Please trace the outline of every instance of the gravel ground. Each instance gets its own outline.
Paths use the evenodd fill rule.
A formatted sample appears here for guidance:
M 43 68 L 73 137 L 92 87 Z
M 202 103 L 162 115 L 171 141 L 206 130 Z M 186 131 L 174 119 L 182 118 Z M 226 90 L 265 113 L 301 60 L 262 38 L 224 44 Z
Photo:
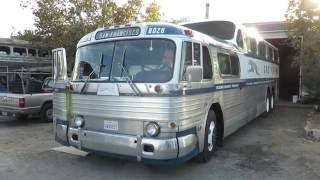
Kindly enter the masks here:
M 273 113 L 266 118 L 260 118 L 256 119 L 236 132 L 225 140 L 224 147 L 219 150 L 214 158 L 208 164 L 202 164 L 191 161 L 178 166 L 152 166 L 141 163 L 121 160 L 95 155 L 84 157 L 67 154 L 50 150 L 51 148 L 61 146 L 54 141 L 52 124 L 39 122 L 35 119 L 31 119 L 23 121 L 3 120 L 0 121 L 0 180 L 14 179 L 37 180 L 76 179 L 80 180 L 85 179 L 153 179 L 199 179 L 203 180 L 208 179 L 291 179 L 320 179 L 320 142 L 313 142 L 305 139 L 303 129 L 310 109 L 306 109 L 282 107 L 278 107 Z

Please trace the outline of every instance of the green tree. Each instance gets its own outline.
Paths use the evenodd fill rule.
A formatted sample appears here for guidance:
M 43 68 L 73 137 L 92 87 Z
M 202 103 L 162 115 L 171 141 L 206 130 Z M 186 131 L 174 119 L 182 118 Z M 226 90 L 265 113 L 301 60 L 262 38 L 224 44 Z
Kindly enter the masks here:
M 141 11 L 143 6 L 143 0 L 129 0 L 122 5 L 118 5 L 114 0 L 35 0 L 35 7 L 33 7 L 33 13 L 35 17 L 35 24 L 36 30 L 32 31 L 28 30 L 23 32 L 18 32 L 18 38 L 31 41 L 37 40 L 47 44 L 50 47 L 65 47 L 68 55 L 67 60 L 70 68 L 73 63 L 76 50 L 76 45 L 81 37 L 97 28 L 119 24 L 126 24 L 135 21 L 159 21 L 160 7 L 154 2 L 149 6 L 150 10 L 146 15 L 142 15 Z M 24 8 L 30 4 L 32 0 L 22 0 L 22 7 Z
M 146 8 L 145 13 L 145 17 L 144 21 L 149 22 L 151 22 L 160 21 L 161 17 L 160 10 L 160 6 L 154 1 L 147 7 Z
M 296 57 L 296 65 L 301 65 L 302 69 L 303 79 L 303 83 L 309 92 L 308 93 L 314 97 L 320 99 L 320 80 L 319 76 L 320 72 L 320 6 L 316 0 L 289 0 L 289 5 L 286 17 L 291 38 L 294 46 L 298 49 L 300 49 L 300 53 Z
M 41 37 L 38 36 L 36 31 L 32 30 L 25 30 L 22 32 L 17 32 L 19 33 L 15 36 L 18 37 L 20 39 L 25 40 L 31 42 L 40 43 L 42 41 Z

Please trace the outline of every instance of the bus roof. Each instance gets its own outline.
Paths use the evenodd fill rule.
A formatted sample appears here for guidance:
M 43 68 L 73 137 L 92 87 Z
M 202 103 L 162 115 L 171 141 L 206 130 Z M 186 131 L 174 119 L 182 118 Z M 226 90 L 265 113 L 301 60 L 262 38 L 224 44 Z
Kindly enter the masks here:
M 276 47 L 264 39 L 263 38 L 257 30 L 251 27 L 248 27 L 243 24 L 239 22 L 234 20 L 218 19 L 204 19 L 206 20 L 195 21 L 191 21 L 178 24 L 185 27 L 187 27 L 194 24 L 202 24 L 206 26 L 210 29 L 213 26 L 221 25 L 221 23 L 228 23 L 228 24 L 233 26 L 234 30 L 235 31 L 239 30 L 239 29 L 247 33 L 245 34 L 250 37 L 255 38 L 260 41 L 262 41 L 268 45 L 276 49 L 277 49 Z M 229 43 L 234 44 L 233 40 L 231 39 L 229 40 L 223 40 Z M 218 24 L 213 24 L 215 23 L 220 23 Z M 219 38 L 214 38 L 217 39 Z
M 206 44 L 220 47 L 226 49 L 234 49 L 235 47 L 230 43 L 226 41 L 218 39 L 185 27 L 178 25 L 170 23 L 162 22 L 148 22 L 146 23 L 142 23 L 121 25 L 99 28 L 92 32 L 82 37 L 77 46 L 79 47 L 94 43 L 123 39 L 146 38 L 183 38 L 198 41 Z

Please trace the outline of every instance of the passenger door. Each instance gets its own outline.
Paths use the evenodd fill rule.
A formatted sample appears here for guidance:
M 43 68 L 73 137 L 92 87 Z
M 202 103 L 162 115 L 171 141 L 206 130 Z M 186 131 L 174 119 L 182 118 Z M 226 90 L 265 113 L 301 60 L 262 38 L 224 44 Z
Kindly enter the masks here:
M 63 124 L 67 125 L 72 113 L 71 98 L 72 100 L 70 88 L 71 87 L 68 83 L 67 74 L 67 70 L 66 53 L 64 48 L 58 48 L 52 50 L 53 64 L 53 83 L 54 81 L 53 87 L 54 91 L 53 92 L 53 119 L 54 131 L 56 138 L 66 142 L 67 140 L 67 134 L 65 129 L 61 128 L 63 126 L 57 126 L 57 122 L 60 121 L 60 122 L 64 122 Z
M 67 66 L 66 57 L 66 53 L 64 48 L 57 48 L 52 50 L 53 60 L 53 77 L 54 83 L 60 82 L 62 81 L 66 81 L 67 79 Z
M 202 75 L 201 56 L 201 48 L 200 43 L 185 41 L 183 44 L 183 57 L 184 63 L 182 63 L 181 80 L 184 85 L 184 87 L 190 90 L 193 89 L 199 89 L 201 86 Z M 189 69 L 192 69 L 193 73 L 192 73 L 197 80 L 193 79 L 192 80 L 188 79 L 188 78 L 190 74 Z
M 70 98 L 69 97 L 70 94 L 67 88 L 68 83 L 67 74 L 67 69 L 66 52 L 64 48 L 58 48 L 52 50 L 53 64 L 53 115 L 53 120 L 54 122 L 57 118 L 60 119 L 66 120 L 68 116 L 67 117 L 68 112 L 66 113 L 65 113 L 69 103 Z

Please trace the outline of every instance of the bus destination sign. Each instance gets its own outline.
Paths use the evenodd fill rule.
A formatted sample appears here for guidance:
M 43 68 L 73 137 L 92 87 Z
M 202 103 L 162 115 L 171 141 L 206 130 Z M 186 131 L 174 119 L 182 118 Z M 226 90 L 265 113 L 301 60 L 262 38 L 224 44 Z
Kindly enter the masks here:
M 112 38 L 120 37 L 133 36 L 137 36 L 139 35 L 141 30 L 140 29 L 139 27 L 130 27 L 128 28 L 110 29 L 97 32 L 95 38 L 96 40 Z

